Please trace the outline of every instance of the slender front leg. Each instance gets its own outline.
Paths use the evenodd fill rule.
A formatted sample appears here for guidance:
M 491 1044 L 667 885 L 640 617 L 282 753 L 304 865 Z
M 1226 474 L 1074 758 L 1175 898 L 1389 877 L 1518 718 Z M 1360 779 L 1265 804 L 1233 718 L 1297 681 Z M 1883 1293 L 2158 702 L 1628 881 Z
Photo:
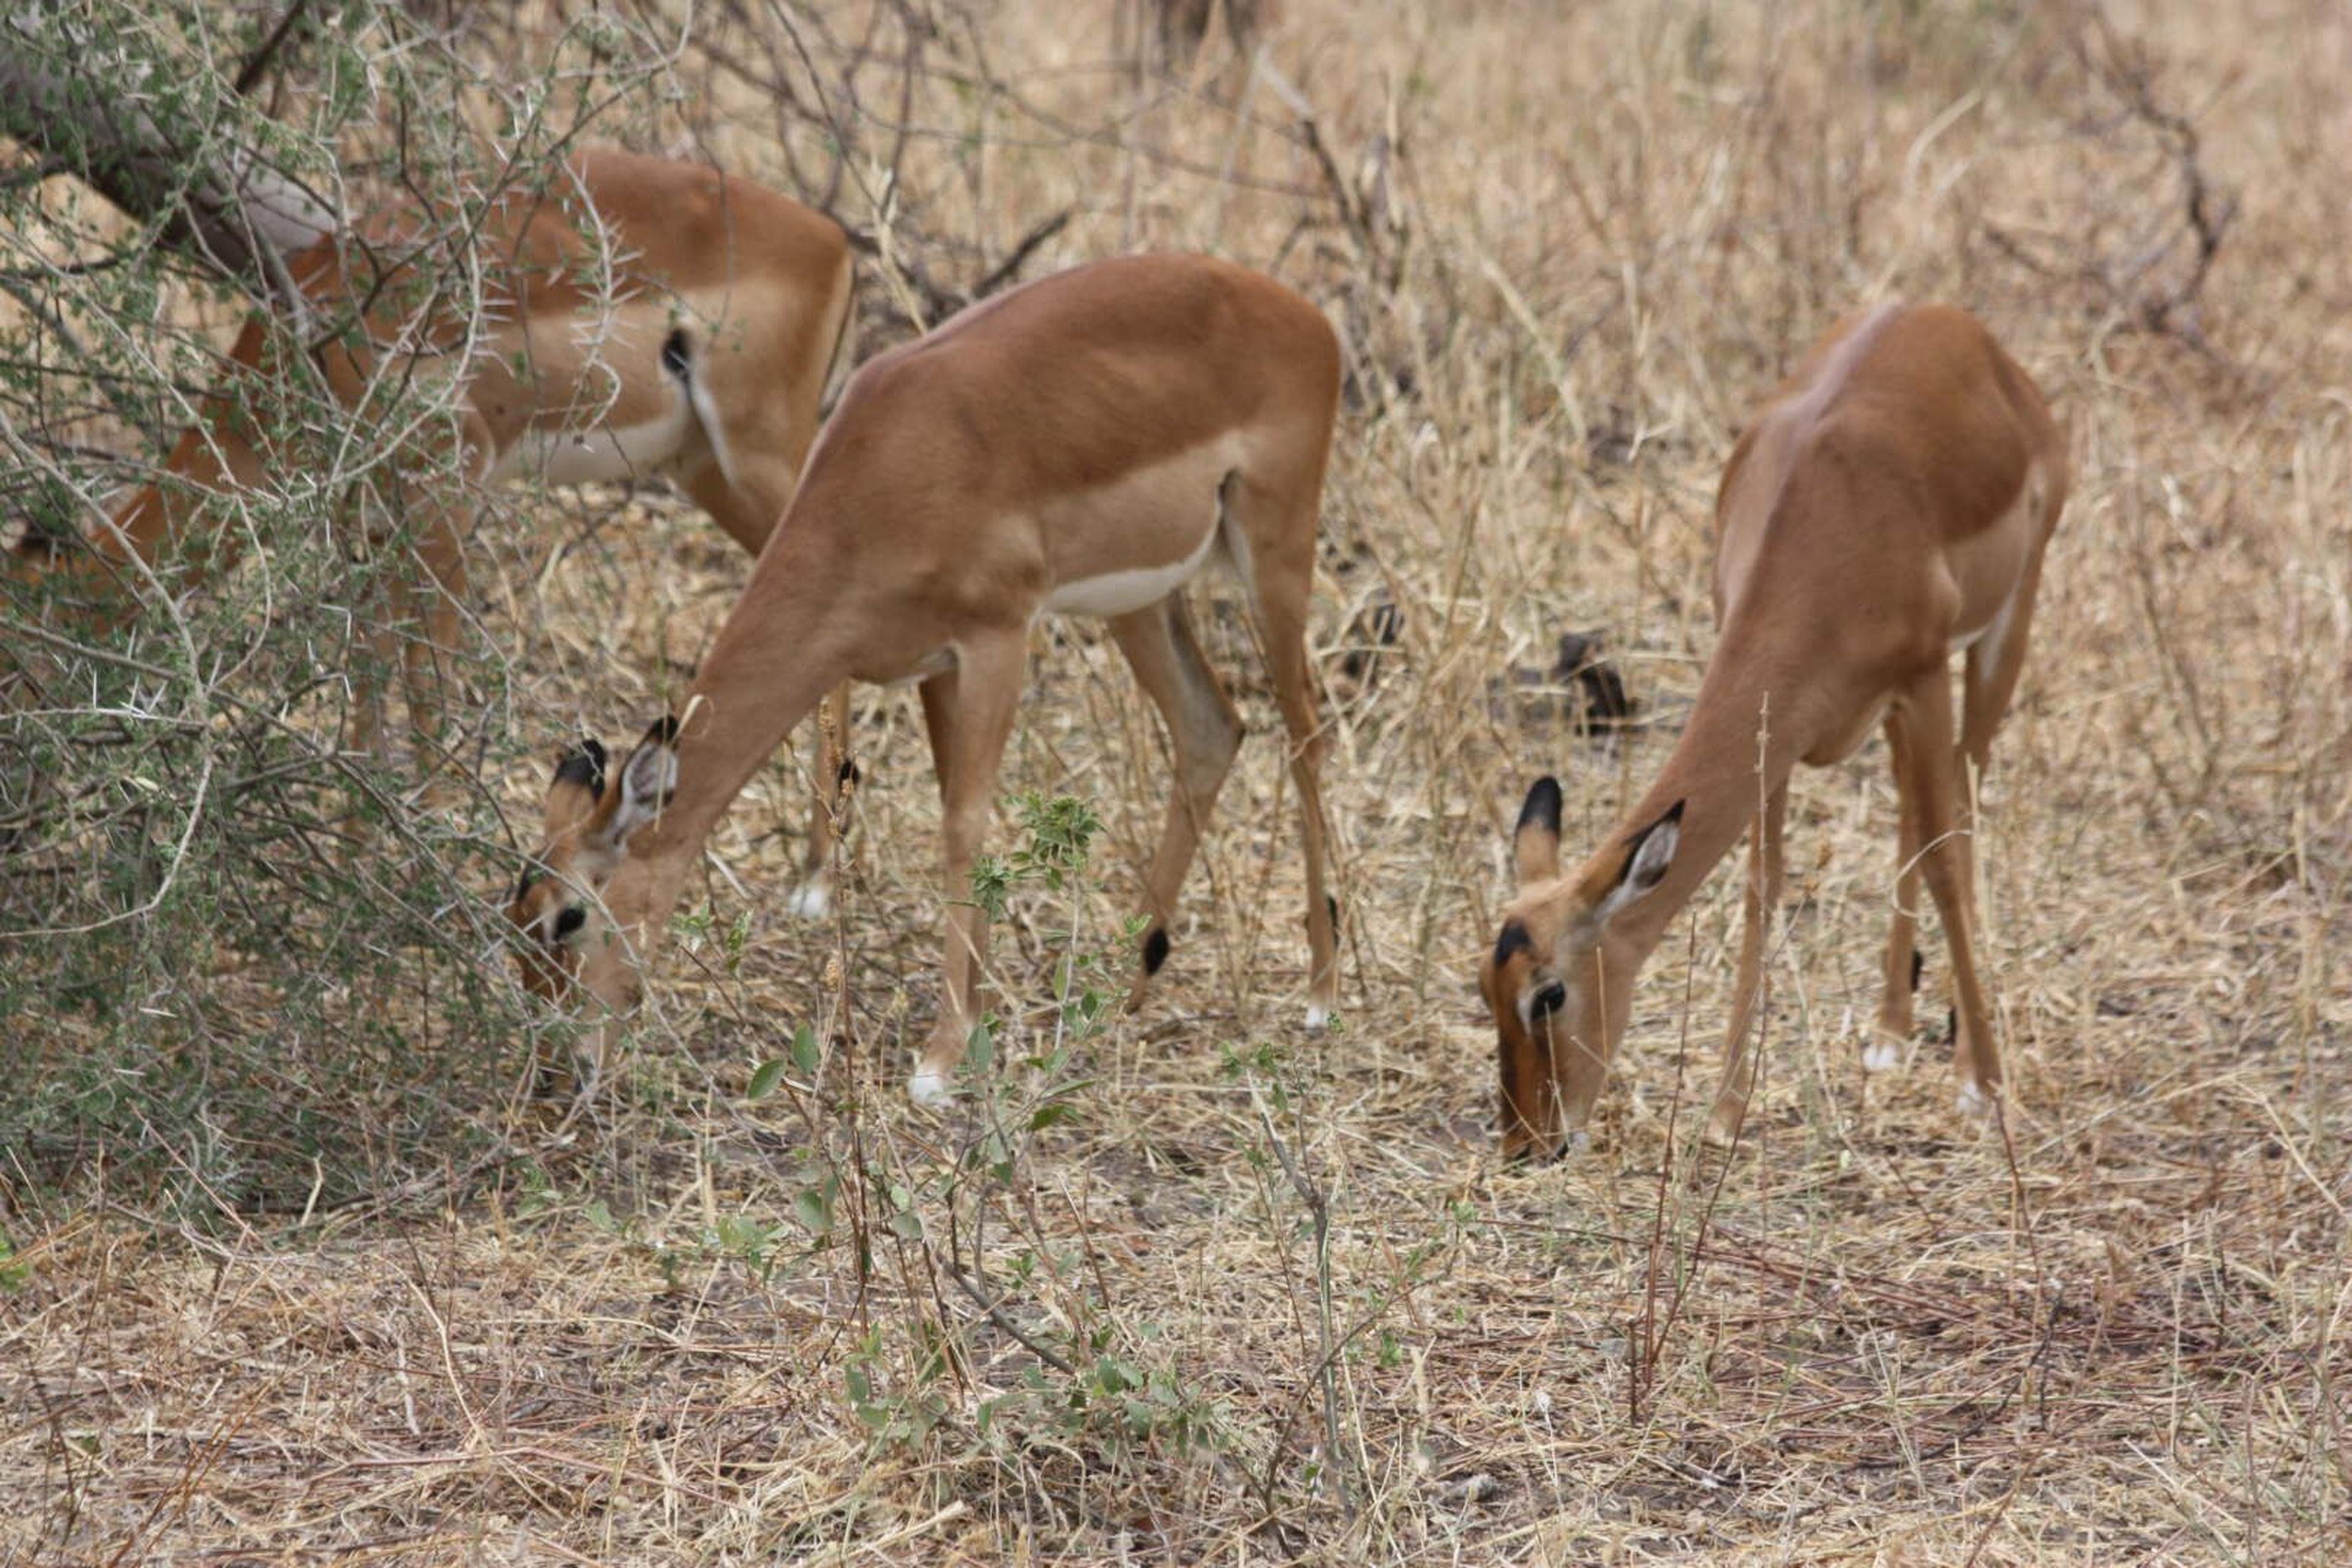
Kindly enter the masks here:
M 371 593 L 357 612 L 361 621 L 359 658 L 345 671 L 352 700 L 349 749 L 388 769 L 392 761 L 387 712 L 388 689 L 402 658 L 395 622 L 398 615 L 397 596 L 387 589 Z M 358 818 L 356 801 L 346 813 L 347 821 Z
M 1947 935 L 1958 1020 L 1954 1056 L 1960 1109 L 1972 1114 L 1986 1114 L 1999 1092 L 2000 1065 L 1988 1004 L 1975 966 L 1972 848 L 1958 798 L 1960 767 L 1954 740 L 1950 682 L 1940 667 L 1914 682 L 1900 706 L 1900 721 L 1909 727 L 1905 752 L 1924 846 L 1924 871 Z
M 850 787 L 856 774 L 849 757 L 850 686 L 845 682 L 834 689 L 820 712 L 812 763 L 814 771 L 808 833 L 798 884 L 788 900 L 788 912 L 798 919 L 819 920 L 830 912 L 834 880 L 834 854 L 845 826 L 840 816 L 846 810 Z
M 459 500 L 438 509 L 420 531 L 415 554 L 423 570 L 422 581 L 412 581 L 405 573 L 395 573 L 394 603 L 400 606 L 404 636 L 403 675 L 419 772 L 434 772 L 448 743 L 444 725 L 448 699 L 457 687 L 458 648 L 463 625 L 462 607 L 467 589 L 463 547 L 473 519 L 470 505 Z M 421 597 L 421 614 L 414 612 Z
M 1727 1143 L 1736 1139 L 1744 1120 L 1754 1076 L 1755 1056 L 1749 1045 L 1761 990 L 1762 967 L 1771 923 L 1781 894 L 1783 860 L 1782 841 L 1788 785 L 1784 782 L 1769 793 L 1751 829 L 1749 874 L 1746 891 L 1742 942 L 1724 1045 L 1724 1076 L 1710 1116 L 1709 1131 L 1717 1141 Z
M 1867 1070 L 1884 1070 L 1897 1066 L 1915 1025 L 1915 1003 L 1920 968 L 1916 940 L 1916 922 L 1920 879 L 1921 843 L 1917 798 L 1911 778 L 1911 750 L 1901 717 L 1890 712 L 1884 727 L 1898 802 L 1898 859 L 1888 940 L 1885 956 L 1882 1002 L 1874 1038 L 1864 1047 L 1864 1064 Z
M 977 1015 L 974 999 L 987 942 L 986 915 L 972 898 L 970 880 L 972 865 L 989 826 L 996 781 L 1023 685 L 1026 646 L 1025 626 L 969 636 L 957 644 L 957 667 L 950 676 L 935 678 L 923 688 L 927 720 L 931 729 L 943 804 L 942 894 L 948 914 L 939 1016 L 909 1083 L 909 1097 L 919 1104 L 937 1106 L 950 1099 L 949 1079 L 962 1058 Z
M 1257 619 L 1264 653 L 1288 735 L 1290 764 L 1298 798 L 1307 895 L 1307 925 L 1312 958 L 1307 1023 L 1310 1029 L 1324 1027 L 1338 1005 L 1337 905 L 1327 880 L 1328 829 L 1318 780 L 1326 745 L 1314 681 L 1306 652 L 1307 607 L 1313 571 L 1314 492 L 1308 491 L 1303 505 L 1303 519 L 1272 537 L 1305 542 L 1295 561 L 1279 558 L 1264 530 L 1254 534 Z M 1238 505 L 1276 508 L 1277 503 L 1256 497 L 1245 482 Z

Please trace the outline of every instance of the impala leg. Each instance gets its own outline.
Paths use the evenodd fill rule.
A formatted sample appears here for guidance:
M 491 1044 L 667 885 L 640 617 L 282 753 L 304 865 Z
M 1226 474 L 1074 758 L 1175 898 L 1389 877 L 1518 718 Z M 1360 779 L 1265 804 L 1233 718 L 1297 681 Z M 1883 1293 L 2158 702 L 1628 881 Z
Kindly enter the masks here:
M 1761 992 L 1762 968 L 1772 921 L 1780 901 L 1783 879 L 1783 838 L 1787 790 L 1785 782 L 1769 793 L 1751 827 L 1749 866 L 1745 901 L 1742 941 L 1724 1045 L 1724 1075 L 1709 1120 L 1709 1134 L 1725 1144 L 1736 1140 L 1744 1119 L 1754 1079 L 1755 1057 L 1750 1042 Z
M 2037 548 L 2028 562 L 2009 605 L 1989 633 L 1969 649 L 1965 667 L 1963 723 L 1958 753 L 1959 793 L 1958 806 L 1963 826 L 1972 826 L 1976 804 L 1974 783 L 1989 767 L 1991 742 L 2009 709 L 2021 675 L 2029 639 L 2042 563 L 2042 550 Z
M 392 760 L 387 738 L 389 688 L 404 664 L 400 629 L 405 619 L 407 598 L 399 571 L 384 572 L 379 546 L 389 532 L 379 500 L 368 494 L 355 503 L 360 533 L 371 542 L 365 566 L 352 562 L 352 570 L 375 569 L 375 576 L 352 606 L 363 656 L 345 673 L 352 696 L 350 749 L 389 769 Z M 356 807 L 347 816 L 356 818 Z
M 1327 881 L 1327 824 L 1318 784 L 1325 743 L 1318 704 L 1306 651 L 1307 600 L 1312 579 L 1312 516 L 1307 525 L 1295 532 L 1307 542 L 1303 558 L 1292 564 L 1261 557 L 1254 564 L 1259 631 L 1269 671 L 1288 735 L 1290 763 L 1298 798 L 1307 879 L 1307 921 L 1312 963 L 1307 1026 L 1318 1029 L 1328 1022 L 1337 1002 L 1337 908 Z
M 461 503 L 437 510 L 422 532 L 415 553 L 426 581 L 415 581 L 402 574 L 396 580 L 394 602 L 403 626 L 403 678 L 419 768 L 443 745 L 446 696 L 457 684 L 457 652 L 462 632 L 462 607 L 468 586 L 462 550 L 471 510 Z
M 430 775 L 439 772 L 445 746 L 444 721 L 449 697 L 458 689 L 459 649 L 467 583 L 463 550 L 476 521 L 475 498 L 468 486 L 486 480 L 493 466 L 495 447 L 488 427 L 469 411 L 454 435 L 453 470 L 395 481 L 404 516 L 415 521 L 411 558 L 392 574 L 392 603 L 402 639 L 402 675 L 418 772 Z
M 1916 935 L 1922 844 L 1916 795 L 1911 780 L 1911 760 L 1907 733 L 1900 719 L 1890 712 L 1885 727 L 1898 803 L 1898 859 L 1889 933 L 1884 965 L 1884 993 L 1874 1038 L 1864 1047 L 1864 1066 L 1872 1071 L 1896 1067 L 1914 1028 L 1916 994 L 1919 972 Z
M 831 912 L 835 850 L 845 823 L 841 820 L 856 772 L 847 751 L 852 689 L 845 682 L 828 694 L 812 744 L 814 787 L 808 828 L 798 883 L 788 900 L 788 912 L 800 919 L 817 920 Z
M 1140 965 L 1128 999 L 1130 1009 L 1139 1005 L 1170 950 L 1169 925 L 1205 824 L 1238 750 L 1244 728 L 1228 697 L 1200 649 L 1180 593 L 1138 613 L 1109 620 L 1110 633 L 1167 726 L 1172 757 L 1174 778 L 1166 821 L 1147 877 L 1146 895 L 1152 921 L 1143 942 Z
M 353 751 L 388 768 L 391 760 L 385 741 L 387 687 L 391 671 L 399 667 L 400 652 L 396 630 L 392 623 L 391 605 L 378 600 L 359 606 L 366 623 L 360 633 L 365 653 L 360 664 L 346 671 L 352 699 L 350 747 Z
M 394 763 L 390 706 L 392 686 L 396 679 L 407 697 L 415 769 L 430 784 L 441 710 L 433 683 L 434 670 L 425 639 L 436 635 L 419 625 L 419 595 L 426 596 L 425 620 L 437 628 L 442 623 L 436 614 L 446 607 L 446 646 L 456 646 L 456 600 L 411 582 L 411 563 L 386 560 L 383 552 L 391 549 L 374 506 L 362 502 L 362 518 L 372 538 L 379 542 L 376 581 L 354 609 L 365 654 L 347 673 L 352 697 L 351 747 L 390 773 Z M 358 795 L 352 795 L 341 813 L 336 858 L 339 865 L 354 865 L 374 835 Z M 457 563 L 455 592 L 463 592 L 462 563 Z M 427 555 L 430 537 L 416 549 L 420 561 Z M 434 532 L 446 525 L 436 518 Z M 428 802 L 438 792 L 427 788 Z
M 1925 876 L 1945 929 L 1958 1018 L 1954 1058 L 1961 1108 L 1978 1114 L 1989 1110 L 1998 1093 L 2000 1073 L 1998 1048 L 1976 963 L 1972 847 L 1958 797 L 1962 772 L 1954 742 L 1951 693 L 1947 672 L 1940 666 L 1916 680 L 1899 706 L 1899 720 L 1908 730 L 1905 750 L 1911 794 L 1916 798 Z
M 1974 869 L 1976 787 L 1990 763 L 1990 745 L 2014 695 L 2027 649 L 2042 559 L 2042 547 L 2036 545 L 2008 605 L 1988 635 L 1970 648 L 1965 664 L 1962 731 L 1951 753 L 1954 836 L 1960 847 L 1960 894 L 1973 913 L 1977 885 Z M 2000 1075 L 1997 1044 L 1990 1030 L 1987 1005 L 1980 994 L 1972 1013 L 1965 996 L 1979 988 L 1972 963 L 1963 980 L 1955 948 L 1955 984 L 1961 997 L 1954 1058 L 1961 1075 L 1962 1104 L 1977 1109 L 1995 1092 Z
M 939 1105 L 950 1098 L 949 1079 L 963 1056 L 977 1013 L 974 998 L 988 942 L 986 914 L 971 898 L 971 869 L 992 816 L 993 790 L 1021 693 L 1026 653 L 1025 628 L 991 632 L 961 642 L 957 669 L 924 684 L 926 719 L 932 730 L 943 801 L 942 894 L 948 911 L 940 1014 L 909 1084 L 909 1097 L 919 1104 Z
M 2009 605 L 1994 628 L 1969 650 L 1966 662 L 1962 749 L 1979 775 L 1989 764 L 1990 744 L 2012 700 L 2027 649 L 2042 567 L 2042 549 L 2037 546 L 2027 563 Z M 1973 793 L 1961 803 L 1972 811 Z

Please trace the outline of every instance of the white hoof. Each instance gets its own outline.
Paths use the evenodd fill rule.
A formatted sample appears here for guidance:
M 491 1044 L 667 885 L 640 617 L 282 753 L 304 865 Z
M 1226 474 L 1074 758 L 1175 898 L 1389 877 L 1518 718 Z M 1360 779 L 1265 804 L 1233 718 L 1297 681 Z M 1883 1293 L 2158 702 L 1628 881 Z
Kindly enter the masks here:
M 1564 1159 L 1580 1157 L 1589 1153 L 1591 1144 L 1591 1138 L 1588 1129 L 1579 1128 L 1569 1132 L 1562 1148 L 1560 1157 Z
M 1988 1116 L 1991 1109 L 1991 1100 L 1976 1083 L 1963 1081 L 1959 1086 L 1956 1099 L 1957 1107 L 1961 1113 L 1974 1120 L 1982 1121 Z
M 932 1110 L 941 1110 L 950 1105 L 954 1098 L 946 1076 L 929 1068 L 921 1068 L 915 1072 L 908 1081 L 908 1091 L 909 1099 L 917 1106 Z
M 787 911 L 791 917 L 800 920 L 816 920 L 824 918 L 831 911 L 830 886 L 823 880 L 814 880 L 796 889 L 788 896 Z
M 1305 1027 L 1311 1032 L 1319 1032 L 1328 1028 L 1331 1015 L 1330 1010 L 1320 1004 L 1310 1004 L 1306 1014 Z
M 1899 1066 L 1902 1058 L 1902 1047 L 1897 1043 L 1890 1039 L 1880 1037 L 1865 1043 L 1862 1059 L 1865 1070 L 1874 1072 L 1890 1070 Z

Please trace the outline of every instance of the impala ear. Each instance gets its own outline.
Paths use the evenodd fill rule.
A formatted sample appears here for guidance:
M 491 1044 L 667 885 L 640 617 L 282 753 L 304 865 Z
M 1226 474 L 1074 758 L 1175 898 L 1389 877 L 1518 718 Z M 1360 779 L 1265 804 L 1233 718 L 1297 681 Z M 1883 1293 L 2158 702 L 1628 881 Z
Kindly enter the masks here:
M 679 767 L 674 745 L 678 727 L 674 717 L 666 716 L 652 726 L 621 767 L 617 797 L 600 836 L 605 847 L 617 852 L 637 830 L 656 818 L 676 794 Z
M 1647 895 L 1663 880 L 1672 864 L 1679 844 L 1679 826 L 1685 803 L 1678 800 L 1662 816 L 1633 838 L 1618 879 L 1595 908 L 1592 919 L 1604 927 L 1622 910 Z
M 1559 848 L 1562 805 L 1562 793 L 1557 779 L 1548 774 L 1538 779 L 1529 791 L 1519 816 L 1514 837 L 1514 858 L 1517 876 L 1521 886 L 1559 877 Z
M 588 735 L 559 756 L 553 777 L 554 783 L 577 784 L 585 788 L 592 796 L 601 796 L 605 784 L 608 752 L 603 742 Z
M 545 800 L 543 816 L 544 841 L 553 845 L 582 826 L 593 814 L 605 789 L 607 753 L 602 742 L 592 737 L 584 737 L 559 757 Z

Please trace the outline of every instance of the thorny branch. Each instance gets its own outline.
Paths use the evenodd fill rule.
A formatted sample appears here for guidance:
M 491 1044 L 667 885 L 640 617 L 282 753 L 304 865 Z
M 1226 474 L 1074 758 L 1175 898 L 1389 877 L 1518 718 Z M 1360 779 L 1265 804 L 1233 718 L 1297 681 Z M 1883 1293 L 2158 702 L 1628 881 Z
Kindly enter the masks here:
M 2123 244 L 2068 261 L 1989 221 L 1983 227 L 1993 248 L 2042 278 L 2076 280 L 2094 289 L 2106 306 L 2138 331 L 2177 339 L 2210 357 L 2219 357 L 2205 335 L 2201 310 L 2206 283 L 2240 210 L 2236 197 L 2215 184 L 2203 163 L 2201 137 L 2189 114 L 2168 104 L 2158 90 L 2163 66 L 2147 45 L 2121 35 L 2102 5 L 2086 6 L 2082 24 L 2068 39 L 2069 52 L 2086 77 L 2116 102 L 2119 113 L 2085 132 L 2103 135 L 2118 124 L 2136 124 L 2150 136 L 2178 181 L 2178 208 L 2158 206 L 2132 225 Z M 2176 261 L 2186 243 L 2186 262 Z

